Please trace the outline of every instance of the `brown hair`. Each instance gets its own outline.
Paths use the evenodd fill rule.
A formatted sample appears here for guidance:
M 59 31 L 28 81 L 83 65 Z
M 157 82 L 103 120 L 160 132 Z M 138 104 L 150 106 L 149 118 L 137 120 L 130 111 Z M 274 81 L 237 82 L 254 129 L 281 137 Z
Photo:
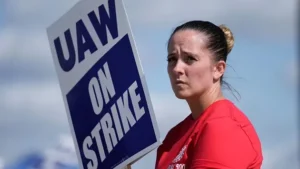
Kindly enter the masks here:
M 223 32 L 224 33 L 227 45 L 227 53 L 228 55 L 231 51 L 234 45 L 234 38 L 233 34 L 230 29 L 226 26 L 222 24 L 222 25 L 219 26 Z

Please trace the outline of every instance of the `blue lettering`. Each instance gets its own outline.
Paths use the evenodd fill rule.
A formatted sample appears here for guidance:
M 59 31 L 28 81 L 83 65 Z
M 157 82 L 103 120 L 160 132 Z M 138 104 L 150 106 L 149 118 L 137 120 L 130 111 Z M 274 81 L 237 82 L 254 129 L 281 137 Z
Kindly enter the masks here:
M 91 54 L 95 52 L 97 49 L 97 48 L 94 42 L 87 29 L 82 20 L 80 20 L 76 23 L 77 39 L 78 55 L 79 63 L 83 60 L 85 59 L 85 53 L 88 49 L 91 53 Z M 83 43 L 83 38 L 86 41 L 84 42 Z
M 63 70 L 67 72 L 71 70 L 74 66 L 76 61 L 76 58 L 74 46 L 71 34 L 70 29 L 69 29 L 64 32 L 64 33 L 67 45 L 67 46 L 69 53 L 69 57 L 70 58 L 66 59 L 64 54 L 63 51 L 60 39 L 58 36 L 54 41 L 54 43 L 58 59 L 60 65 Z
M 107 27 L 113 39 L 115 39 L 119 36 L 118 31 L 117 18 L 116 13 L 115 0 L 108 0 L 109 12 L 108 14 L 103 4 L 98 7 L 98 10 L 100 19 L 99 20 L 94 11 L 91 11 L 88 15 L 90 22 L 92 23 L 93 27 L 96 32 L 99 39 L 104 47 L 108 42 L 107 31 L 106 29 Z M 70 29 L 67 29 L 64 33 L 69 54 L 68 60 L 66 59 L 61 42 L 59 36 L 54 40 L 54 44 L 56 51 L 59 63 L 62 69 L 66 72 L 68 72 L 74 68 L 76 62 L 76 58 L 75 45 L 73 41 Z M 85 52 L 88 51 L 92 54 L 98 50 L 98 49 L 89 32 L 82 19 L 76 22 L 77 50 L 78 63 L 82 62 L 85 58 Z
M 115 0 L 110 0 L 108 1 L 109 11 L 109 17 L 105 9 L 104 5 L 99 6 L 98 9 L 100 18 L 100 22 L 96 15 L 94 11 L 90 12 L 88 15 L 89 18 L 100 40 L 103 46 L 107 44 L 108 42 L 107 38 L 106 25 L 109 30 L 113 38 L 114 39 L 118 37 L 118 30 L 116 13 L 115 4 Z

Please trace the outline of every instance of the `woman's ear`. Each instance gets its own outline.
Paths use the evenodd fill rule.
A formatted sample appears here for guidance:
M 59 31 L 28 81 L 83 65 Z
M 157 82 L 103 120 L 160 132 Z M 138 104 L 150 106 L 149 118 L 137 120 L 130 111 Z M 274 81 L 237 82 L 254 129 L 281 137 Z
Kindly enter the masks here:
M 214 70 L 213 75 L 214 81 L 215 81 L 219 80 L 224 73 L 226 68 L 226 62 L 222 60 L 217 62 L 216 63 L 214 66 Z

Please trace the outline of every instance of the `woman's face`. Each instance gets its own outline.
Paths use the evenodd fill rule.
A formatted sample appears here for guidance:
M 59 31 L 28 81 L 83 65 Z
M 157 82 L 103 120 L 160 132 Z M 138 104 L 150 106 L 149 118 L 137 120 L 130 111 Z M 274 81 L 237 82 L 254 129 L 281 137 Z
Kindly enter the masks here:
M 207 36 L 194 30 L 181 30 L 176 33 L 171 37 L 168 48 L 168 72 L 173 91 L 177 97 L 181 99 L 185 99 L 201 95 L 211 87 L 214 83 L 218 75 L 212 59 L 213 57 L 211 52 L 206 46 Z

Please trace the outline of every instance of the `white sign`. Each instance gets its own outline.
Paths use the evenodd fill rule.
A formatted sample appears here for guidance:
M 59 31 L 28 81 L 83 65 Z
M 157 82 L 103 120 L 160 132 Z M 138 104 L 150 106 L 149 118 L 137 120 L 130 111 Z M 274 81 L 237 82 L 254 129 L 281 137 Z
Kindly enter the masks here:
M 82 168 L 89 169 L 117 169 L 124 168 L 128 164 L 141 157 L 154 149 L 160 144 L 158 129 L 145 79 L 122 1 L 120 0 L 85 0 L 79 2 L 68 12 L 52 25 L 47 30 L 50 46 L 64 101 L 79 161 Z

